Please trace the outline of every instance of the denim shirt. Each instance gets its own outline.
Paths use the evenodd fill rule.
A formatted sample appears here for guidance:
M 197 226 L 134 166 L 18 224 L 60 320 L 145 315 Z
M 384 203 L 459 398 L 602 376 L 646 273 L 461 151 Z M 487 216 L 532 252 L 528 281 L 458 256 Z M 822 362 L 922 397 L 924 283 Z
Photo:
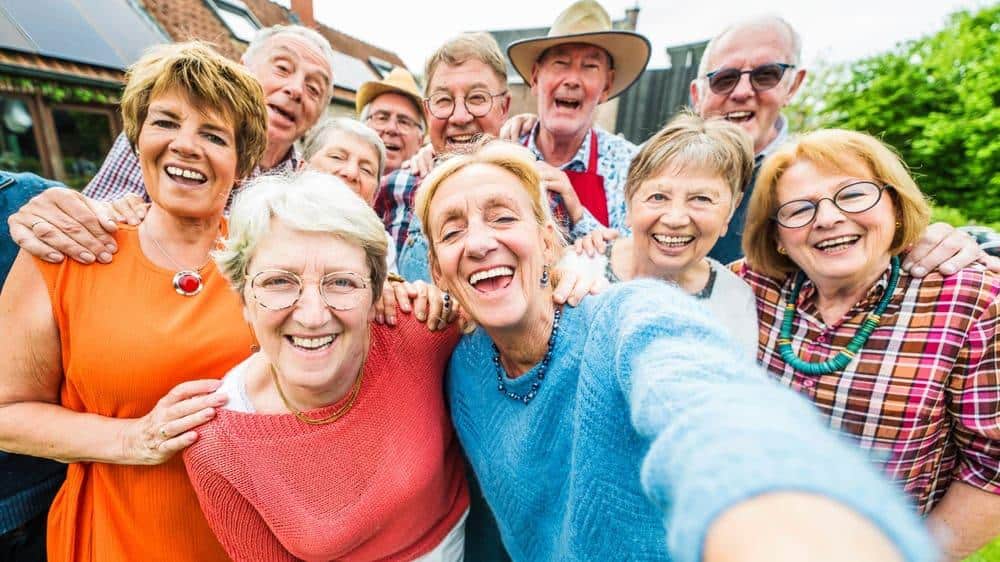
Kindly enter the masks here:
M 58 462 L 21 455 L 11 454 L 0 451 L 0 535 L 6 534 L 46 511 L 64 478 L 65 466 Z M 4 213 L 0 222 L 0 288 L 5 281 L 8 273 L 19 250 L 11 237 L 6 219 L 33 197 L 49 187 L 59 184 L 29 173 L 11 173 L 0 171 L 0 209 Z

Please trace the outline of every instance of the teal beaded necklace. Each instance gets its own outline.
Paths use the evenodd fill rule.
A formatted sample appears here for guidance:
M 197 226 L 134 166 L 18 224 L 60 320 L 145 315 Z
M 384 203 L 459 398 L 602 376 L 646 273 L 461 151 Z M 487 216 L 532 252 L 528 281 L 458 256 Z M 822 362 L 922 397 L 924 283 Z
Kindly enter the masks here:
M 805 279 L 804 273 L 800 272 L 797 277 L 785 308 L 777 348 L 783 360 L 796 370 L 809 375 L 821 375 L 836 372 L 845 368 L 864 345 L 880 322 L 881 316 L 886 309 L 898 284 L 900 269 L 900 260 L 894 255 L 891 259 L 891 270 L 888 286 L 873 312 L 869 313 L 856 334 L 844 349 L 831 358 L 820 362 L 810 362 L 800 359 L 793 350 L 791 344 L 791 333 L 799 294 Z

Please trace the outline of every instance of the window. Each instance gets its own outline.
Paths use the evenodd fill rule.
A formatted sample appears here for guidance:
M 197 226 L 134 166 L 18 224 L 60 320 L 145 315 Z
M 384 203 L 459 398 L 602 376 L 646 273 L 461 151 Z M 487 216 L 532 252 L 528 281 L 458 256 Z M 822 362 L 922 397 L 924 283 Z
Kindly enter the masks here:
M 51 109 L 61 156 L 65 184 L 76 189 L 82 189 L 96 173 L 110 148 L 114 137 L 112 128 L 110 111 L 93 110 L 72 106 L 56 106 Z
M 44 175 L 41 157 L 35 134 L 35 122 L 25 101 L 16 97 L 0 95 L 0 170 L 18 172 L 33 172 L 40 175 Z
M 242 41 L 249 43 L 255 36 L 261 25 L 244 2 L 240 0 L 206 0 L 207 4 L 214 9 L 216 13 L 229 29 L 233 36 Z
M 390 73 L 394 67 L 393 64 L 378 57 L 373 56 L 369 56 L 368 61 L 376 70 L 379 74 L 381 78 L 385 78 Z

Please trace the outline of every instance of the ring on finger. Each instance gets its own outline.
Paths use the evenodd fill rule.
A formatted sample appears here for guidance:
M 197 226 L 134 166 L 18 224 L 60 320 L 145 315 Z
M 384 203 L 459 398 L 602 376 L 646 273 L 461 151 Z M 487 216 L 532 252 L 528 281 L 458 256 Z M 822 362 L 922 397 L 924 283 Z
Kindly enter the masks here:
M 46 223 L 47 221 L 43 219 L 38 219 L 31 223 L 29 229 L 32 230 L 39 224 Z
M 161 436 L 164 440 L 167 439 L 168 435 L 165 426 L 161 426 L 159 430 L 159 432 Z
M 452 304 L 452 299 L 450 294 L 446 291 L 442 293 L 442 305 L 445 311 L 450 311 Z

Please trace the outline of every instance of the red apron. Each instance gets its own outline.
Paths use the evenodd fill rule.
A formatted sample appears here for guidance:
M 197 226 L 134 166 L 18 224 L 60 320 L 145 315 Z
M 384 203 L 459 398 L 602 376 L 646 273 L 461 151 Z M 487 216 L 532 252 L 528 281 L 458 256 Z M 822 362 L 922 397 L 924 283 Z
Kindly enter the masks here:
M 597 173 L 598 159 L 598 144 L 596 132 L 592 130 L 590 134 L 590 150 L 588 166 L 586 172 L 564 171 L 582 204 L 603 226 L 609 226 L 609 219 L 606 194 L 604 188 L 604 178 Z M 553 210 L 557 221 L 567 227 L 571 226 L 567 212 L 560 198 L 550 191 L 550 198 L 555 196 L 558 203 Z

